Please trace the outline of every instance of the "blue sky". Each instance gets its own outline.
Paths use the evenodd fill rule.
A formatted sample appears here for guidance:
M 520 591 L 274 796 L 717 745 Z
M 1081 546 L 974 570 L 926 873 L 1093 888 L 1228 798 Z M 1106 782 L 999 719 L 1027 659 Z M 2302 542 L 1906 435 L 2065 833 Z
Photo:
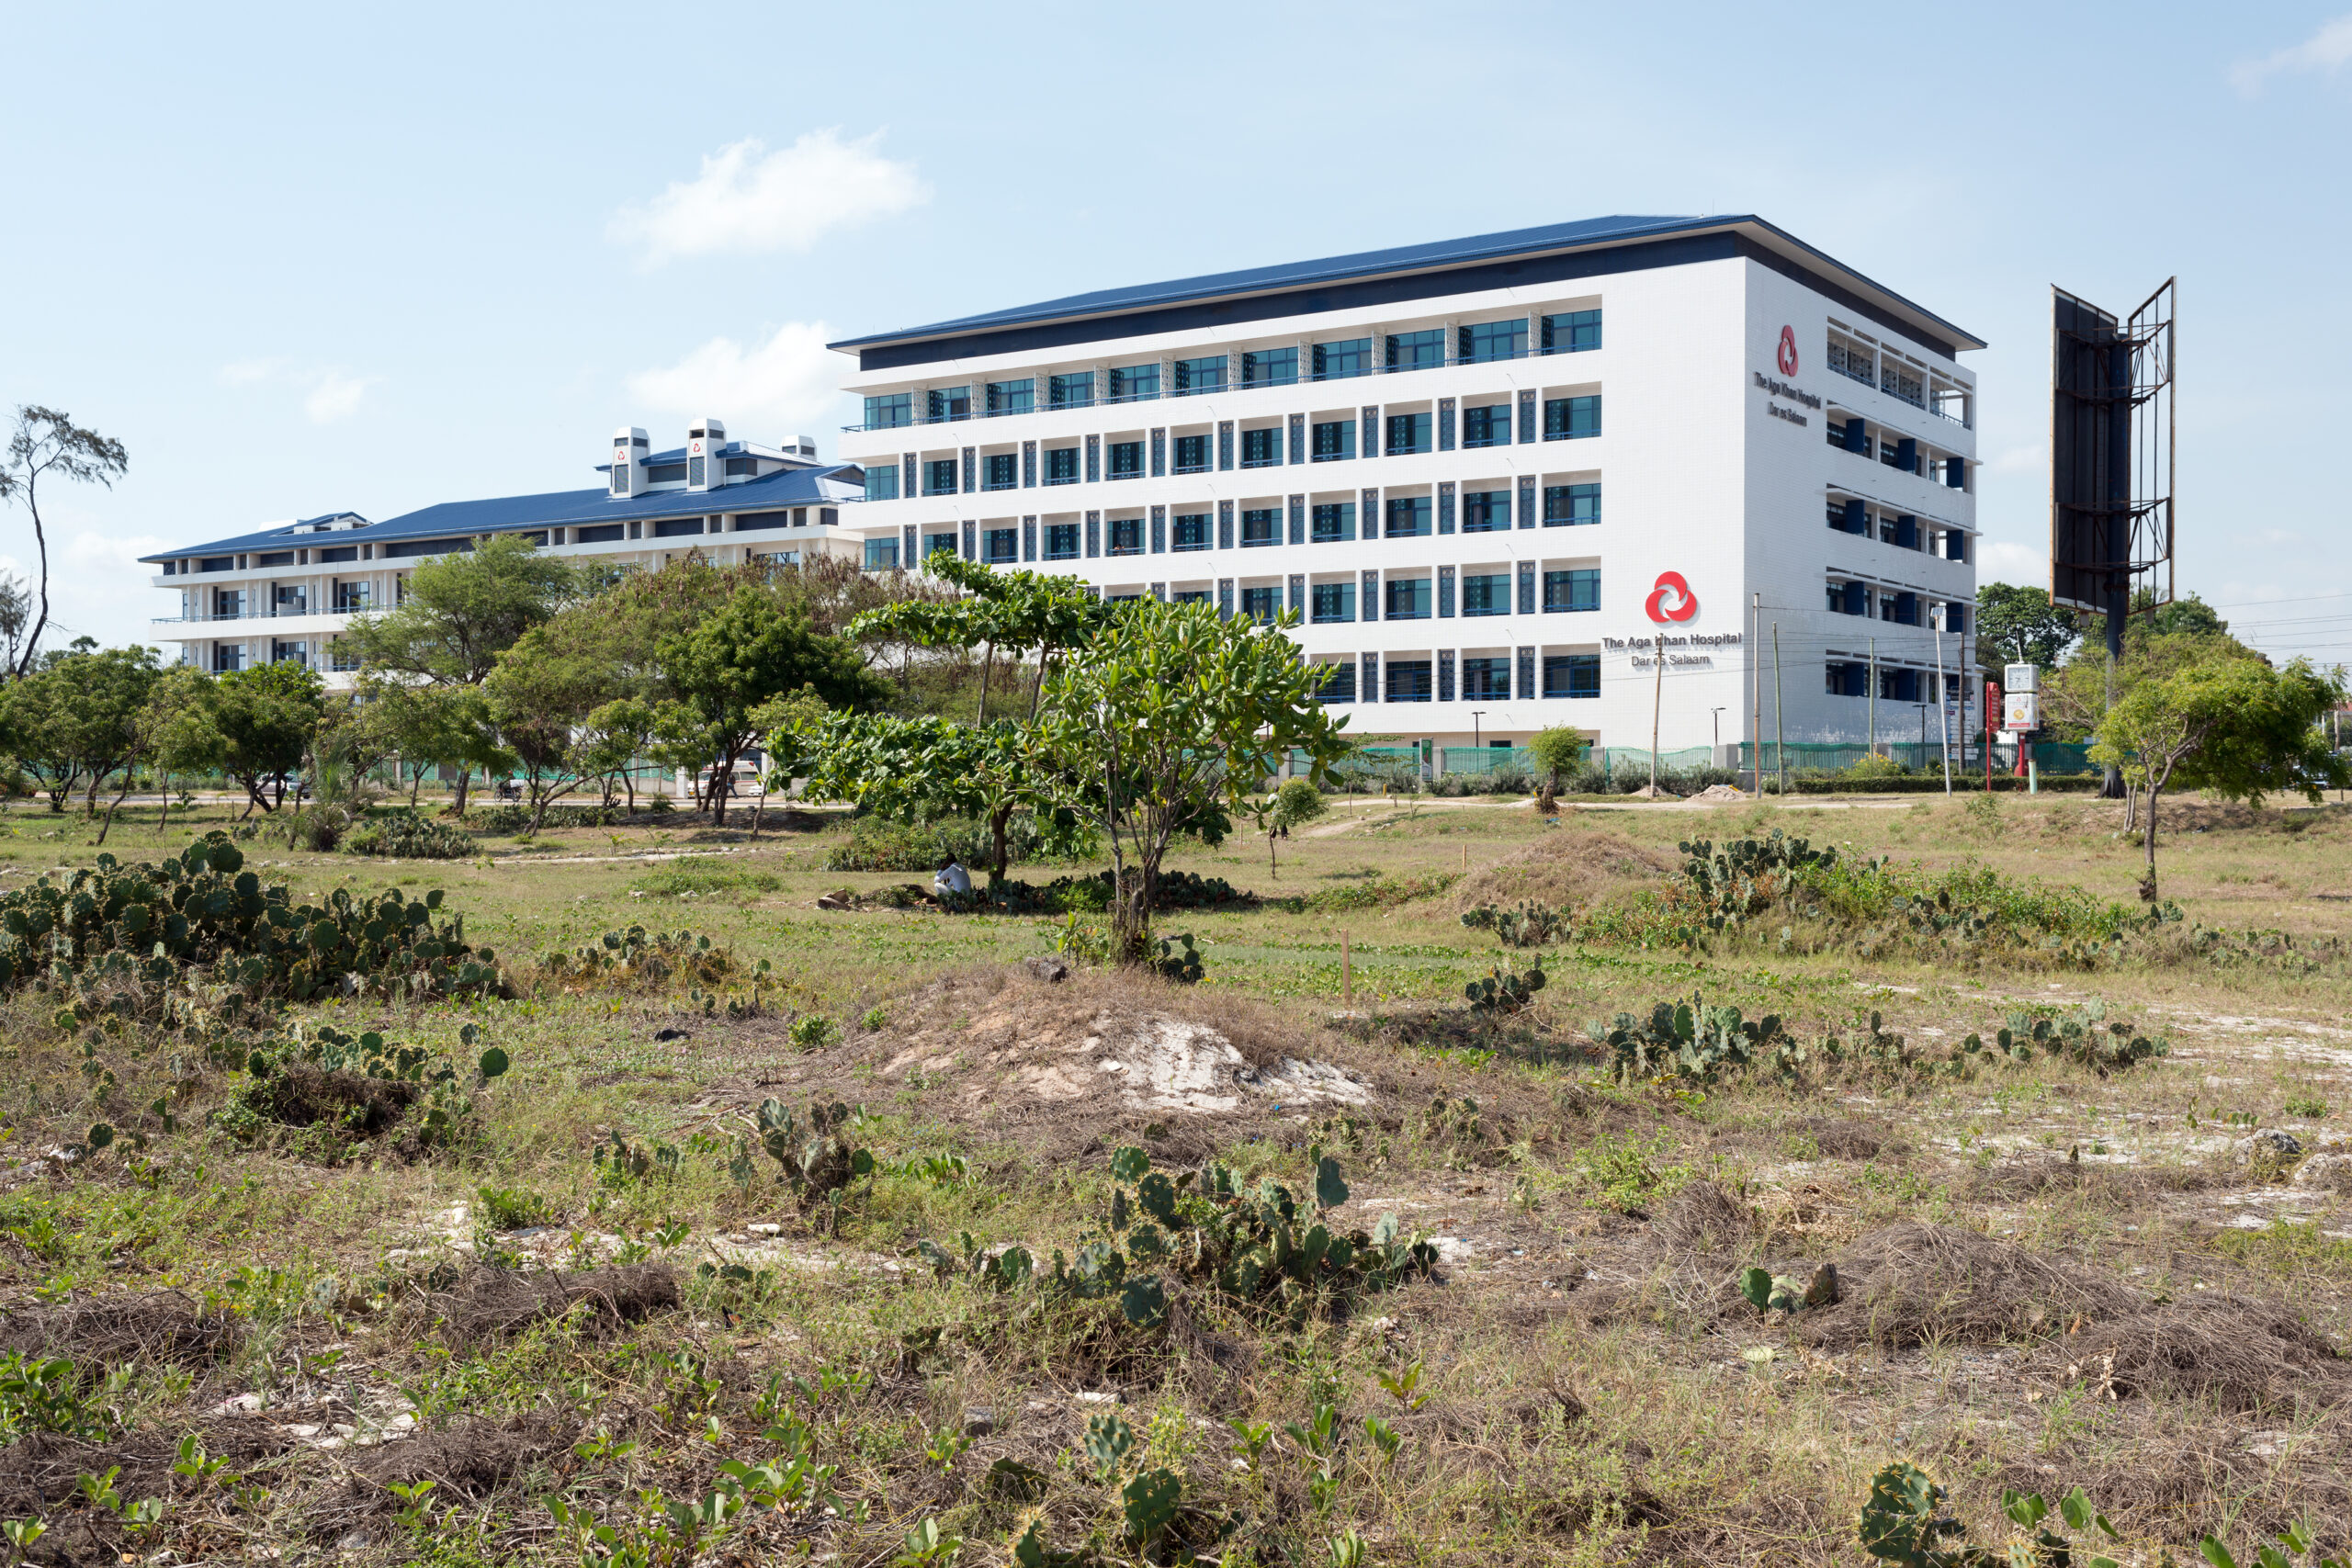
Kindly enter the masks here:
M 1250 5 L 820 7 L 12 7 L 0 136 L 15 193 L 0 248 L 0 403 L 57 406 L 127 444 L 131 469 L 117 489 L 51 496 L 57 615 L 70 629 L 124 642 L 168 606 L 131 563 L 137 554 L 339 508 L 381 518 L 440 500 L 584 487 L 614 426 L 642 423 L 664 445 L 703 411 L 759 439 L 809 431 L 830 457 L 845 413 L 823 341 L 1099 287 L 1616 212 L 1757 212 L 1981 335 L 1984 577 L 2041 581 L 2049 285 L 2127 310 L 2169 274 L 2181 277 L 2180 576 L 2267 649 L 2352 656 L 2352 542 L 2341 468 L 2350 407 L 2333 340 L 2352 312 L 2352 13 L 2322 6 L 1291 6 Z M 0 567 L 31 559 L 28 519 L 0 510 Z

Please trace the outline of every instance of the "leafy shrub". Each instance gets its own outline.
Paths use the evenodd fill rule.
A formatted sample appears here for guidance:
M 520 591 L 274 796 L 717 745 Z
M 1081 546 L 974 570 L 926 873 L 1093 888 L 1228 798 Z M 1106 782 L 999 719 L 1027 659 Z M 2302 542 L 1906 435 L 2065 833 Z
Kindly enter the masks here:
M 1798 873 L 1812 867 L 1835 865 L 1838 858 L 1835 848 L 1814 851 L 1806 840 L 1788 838 L 1776 828 L 1766 839 L 1748 838 L 1726 841 L 1719 852 L 1709 840 L 1684 840 L 1677 847 L 1686 858 L 1680 875 L 1689 897 L 1696 904 L 1712 929 L 1718 931 L 1771 907 L 1787 894 Z
M 782 885 L 780 877 L 770 872 L 734 865 L 718 855 L 684 856 L 650 871 L 632 885 L 632 892 L 659 897 L 704 897 L 731 893 L 761 893 L 776 891 Z
M 285 886 L 264 887 L 227 835 L 215 831 L 175 858 L 125 867 L 107 854 L 62 885 L 51 876 L 0 897 L 0 993 L 29 984 L 74 993 L 73 1019 L 86 1020 L 105 1006 L 114 1010 L 160 1001 L 197 966 L 243 1003 L 277 998 L 304 998 L 347 990 L 379 996 L 487 996 L 501 990 L 492 952 L 466 943 L 462 918 L 435 923 L 441 891 L 410 901 L 397 889 L 356 897 L 338 887 L 320 904 L 296 903 Z
M 475 1097 L 481 1089 L 510 1069 L 507 1053 L 494 1045 L 481 1050 L 468 1078 L 449 1057 L 420 1046 L 392 1047 L 375 1031 L 355 1034 L 320 1024 L 298 1028 L 288 1039 L 267 1041 L 245 1053 L 246 1078 L 212 1119 L 215 1125 L 244 1143 L 258 1141 L 272 1126 L 310 1125 L 325 1111 L 340 1124 L 330 1132 L 376 1132 L 389 1130 L 369 1124 L 381 1114 L 403 1115 L 417 1147 L 449 1147 L 466 1140 L 474 1130 Z M 336 1075 L 382 1084 L 398 1091 L 387 1096 L 337 1092 Z M 480 1039 L 477 1026 L 469 1023 L 460 1032 L 461 1043 L 470 1048 Z
M 1516 909 L 1503 909 L 1492 905 L 1481 905 L 1462 915 L 1462 924 L 1472 929 L 1494 931 L 1505 946 L 1519 947 L 1539 946 L 1565 939 L 1569 930 L 1568 915 L 1530 899 Z
M 542 830 L 570 828 L 608 828 L 625 825 L 628 816 L 625 807 L 580 804 L 558 804 L 548 807 L 540 825 Z M 529 828 L 533 815 L 528 806 L 518 804 L 493 804 L 469 807 L 462 819 L 465 828 L 476 834 L 504 835 L 523 832 Z M 666 803 L 655 809 L 657 814 L 667 809 L 666 797 L 657 796 L 653 799 Z
M 1845 771 L 1847 777 L 1856 779 L 1880 779 L 1909 777 L 1913 770 L 1890 755 L 1871 753 L 1858 761 Z
M 1291 1190 L 1267 1177 L 1250 1193 L 1236 1190 L 1229 1169 L 1215 1164 L 1194 1172 L 1173 1177 L 1153 1171 L 1143 1149 L 1129 1146 L 1115 1152 L 1109 1166 L 1115 1185 L 1109 1214 L 1096 1237 L 1080 1247 L 1073 1264 L 1057 1249 L 1046 1288 L 1079 1299 L 1118 1296 L 1125 1318 L 1141 1326 L 1156 1325 L 1166 1317 L 1169 1289 L 1155 1269 L 1213 1289 L 1243 1308 L 1300 1325 L 1317 1305 L 1351 1292 L 1377 1292 L 1433 1268 L 1436 1250 L 1419 1235 L 1399 1241 L 1396 1213 L 1385 1213 L 1374 1232 L 1335 1235 L 1322 1217 L 1350 1195 L 1336 1159 L 1325 1156 L 1318 1163 L 1311 1210 L 1304 1212 Z
M 933 872 L 951 857 L 967 867 L 990 864 L 993 858 L 993 840 L 987 822 L 970 818 L 947 818 L 927 824 L 910 825 L 875 817 L 854 818 L 848 838 L 830 851 L 824 869 L 837 871 Z M 1007 823 L 1006 850 L 1008 865 L 1044 860 L 1091 858 L 1098 841 L 1091 829 L 1069 813 L 1017 815 Z
M 1066 914 L 1101 913 L 1108 910 L 1114 889 L 1114 874 L 1108 870 L 1084 876 L 1057 878 L 1043 886 L 1010 880 L 976 888 L 970 908 L 1012 914 Z M 1191 872 L 1163 870 L 1155 880 L 1153 908 L 1158 911 L 1246 906 L 1260 902 L 1254 894 L 1235 888 L 1222 877 L 1204 877 Z
M 1268 901 L 1272 905 L 1293 913 L 1331 913 L 1387 908 L 1444 893 L 1461 879 L 1458 872 L 1394 878 L 1382 874 L 1311 894 Z
M 452 824 L 428 819 L 410 810 L 368 816 L 350 829 L 340 845 L 345 853 L 406 859 L 461 860 L 470 858 L 478 850 L 473 835 Z

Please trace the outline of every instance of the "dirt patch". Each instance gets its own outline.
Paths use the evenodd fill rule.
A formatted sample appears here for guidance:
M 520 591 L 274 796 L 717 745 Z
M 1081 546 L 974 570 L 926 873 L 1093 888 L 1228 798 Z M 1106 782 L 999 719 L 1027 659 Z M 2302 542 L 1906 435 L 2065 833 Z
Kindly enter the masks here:
M 527 1416 L 502 1423 L 486 1419 L 458 1420 L 442 1428 L 368 1450 L 352 1466 L 351 1490 L 380 1512 L 394 1512 L 402 1505 L 388 1486 L 432 1481 L 442 1495 L 458 1494 L 476 1499 L 487 1496 L 531 1466 L 566 1450 L 571 1432 L 543 1417 Z
M 1676 874 L 1677 863 L 1664 854 L 1611 832 L 1561 829 L 1474 873 L 1454 889 L 1453 908 L 1464 911 L 1482 905 L 1510 906 L 1530 900 L 1561 908 L 1588 907 L 1658 884 Z
M 1349 1115 L 1381 1120 L 1396 1091 L 1394 1058 L 1259 1003 L 1133 972 L 1082 970 L 1052 984 L 1012 964 L 953 976 L 890 1007 L 891 1022 L 877 1032 L 854 1032 L 831 1050 L 787 1059 L 773 1069 L 714 1087 L 712 1097 L 741 1110 L 764 1098 L 867 1100 L 883 1085 L 912 1095 L 915 1119 L 998 1133 L 1052 1158 L 1119 1138 L 1144 1141 L 1163 1159 L 1189 1158 L 1250 1133 L 1274 1134 L 1297 1115 Z
M 1747 1209 L 1728 1195 L 1713 1182 L 1702 1179 L 1690 1183 L 1671 1201 L 1655 1223 L 1657 1235 L 1675 1250 L 1702 1257 L 1714 1257 L 1737 1250 L 1753 1239 L 1753 1219 Z
M 1861 1236 L 1836 1259 L 1841 1286 L 1838 1303 L 1800 1314 L 1797 1331 L 1816 1347 L 1843 1349 L 1869 1343 L 1893 1348 L 1938 1344 L 1988 1344 L 2024 1336 L 2052 1335 L 2145 1310 L 2145 1301 L 2121 1283 L 2082 1268 L 1972 1231 L 1916 1222 L 1904 1222 Z
M 681 1304 L 677 1277 L 666 1266 L 640 1264 L 578 1272 L 526 1272 L 487 1268 L 470 1269 L 453 1288 L 427 1298 L 429 1309 L 453 1341 L 465 1346 L 504 1337 L 586 1303 L 583 1328 L 591 1334 L 606 1333 Z
M 2200 1298 L 2094 1325 L 2043 1351 L 2038 1369 L 2067 1385 L 2080 1381 L 2094 1397 L 2112 1402 L 2135 1397 L 2211 1399 L 2229 1411 L 2245 1413 L 2335 1405 L 2352 1395 L 2352 1363 L 2341 1359 L 2327 1339 L 2276 1303 Z
M 63 1307 L 11 1314 L 0 1325 L 0 1349 L 31 1356 L 68 1358 L 85 1371 L 96 1374 L 117 1364 L 137 1360 L 183 1367 L 198 1367 L 229 1355 L 239 1340 L 239 1325 L 227 1313 L 207 1313 L 197 1301 L 175 1291 L 101 1298 Z

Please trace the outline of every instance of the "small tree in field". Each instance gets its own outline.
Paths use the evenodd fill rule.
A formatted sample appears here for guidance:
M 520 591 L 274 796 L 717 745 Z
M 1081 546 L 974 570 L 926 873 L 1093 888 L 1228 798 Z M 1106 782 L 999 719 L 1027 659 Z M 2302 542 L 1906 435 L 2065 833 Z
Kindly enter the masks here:
M 2156 898 L 2156 798 L 2168 786 L 2200 788 L 2257 805 L 2267 792 L 2294 791 L 2317 805 L 2324 790 L 2352 784 L 2352 769 L 2327 746 L 2317 724 L 2346 694 L 2340 674 L 2320 675 L 2305 659 L 2277 669 L 2253 658 L 2222 658 L 2188 665 L 2167 674 L 2141 681 L 2108 711 L 2090 755 L 2092 760 L 2120 768 L 2129 783 L 2146 794 L 2147 810 L 2143 831 L 2146 867 L 2139 895 L 2152 903 Z
M 1109 841 L 1114 864 L 1113 939 L 1118 963 L 1143 961 L 1159 867 L 1179 826 L 1205 808 L 1238 809 L 1250 788 L 1278 770 L 1287 751 L 1303 751 L 1318 781 L 1341 751 L 1340 728 L 1315 697 L 1326 669 L 1306 664 L 1283 629 L 1297 623 L 1292 611 L 1267 626 L 1219 616 L 1210 605 L 1130 602 L 1069 657 L 1044 689 L 1039 729 L 1064 804 L 1096 825 Z
M 1539 805 L 1548 812 L 1552 798 L 1562 788 L 1564 776 L 1582 765 L 1589 744 L 1582 731 L 1567 727 L 1555 727 L 1536 732 L 1530 739 L 1528 749 L 1537 766 L 1544 771 L 1545 782 Z
M 1274 840 L 1287 837 L 1291 829 L 1324 815 L 1328 805 L 1320 789 L 1309 779 L 1295 777 L 1284 782 L 1259 806 L 1257 816 L 1269 839 L 1270 875 L 1278 878 Z
M 973 727 L 933 716 L 905 717 L 827 712 L 792 730 L 771 735 L 771 751 L 776 764 L 768 787 L 785 789 L 793 775 L 804 777 L 803 794 L 809 798 L 847 800 L 876 815 L 910 823 L 961 815 L 986 821 L 990 834 L 990 874 L 1000 881 L 1008 874 L 1007 830 L 1015 813 L 1052 807 L 1056 797 L 1048 762 L 1031 727 L 1002 721 Z

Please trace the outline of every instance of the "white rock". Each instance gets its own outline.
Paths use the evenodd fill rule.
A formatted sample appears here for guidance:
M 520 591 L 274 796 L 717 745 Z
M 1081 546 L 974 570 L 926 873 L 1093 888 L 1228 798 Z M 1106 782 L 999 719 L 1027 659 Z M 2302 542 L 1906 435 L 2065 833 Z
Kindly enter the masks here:
M 2332 1153 L 2318 1153 L 2308 1156 L 2299 1165 L 2290 1181 L 2291 1187 L 2307 1190 L 2322 1190 L 2352 1195 L 2352 1156 Z

